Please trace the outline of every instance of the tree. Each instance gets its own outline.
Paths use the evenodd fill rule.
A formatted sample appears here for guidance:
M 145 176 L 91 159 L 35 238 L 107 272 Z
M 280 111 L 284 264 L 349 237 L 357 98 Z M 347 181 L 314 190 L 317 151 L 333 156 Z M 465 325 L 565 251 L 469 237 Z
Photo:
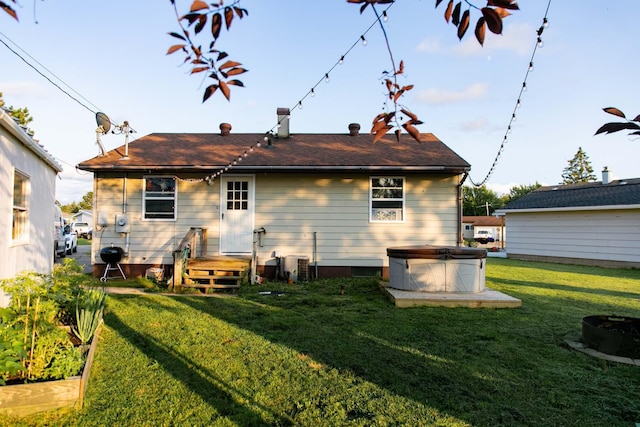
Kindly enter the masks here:
M 9 114 L 14 118 L 18 120 L 18 124 L 21 126 L 27 126 L 33 119 L 30 114 L 27 108 L 16 108 L 10 105 L 8 108 L 10 112 Z M 0 92 L 0 108 L 5 107 L 5 102 L 3 98 L 3 94 L 4 93 Z
M 496 192 L 487 188 L 486 186 L 476 187 L 463 186 L 463 215 L 478 216 L 489 216 L 497 209 L 501 208 L 503 206 L 503 202 Z
M 540 183 L 536 182 L 535 184 L 525 185 L 517 185 L 510 188 L 509 194 L 503 197 L 503 201 L 504 205 L 508 204 L 536 190 L 542 186 Z
M 176 0 L 169 0 L 173 7 L 180 30 L 167 33 L 178 43 L 169 47 L 167 54 L 182 52 L 184 56 L 183 64 L 190 64 L 191 68 L 190 74 L 206 75 L 213 82 L 204 89 L 203 102 L 219 91 L 229 102 L 231 94 L 231 87 L 245 87 L 237 77 L 247 71 L 240 62 L 229 59 L 229 54 L 217 47 L 223 26 L 228 32 L 235 19 L 241 19 L 249 15 L 247 9 L 239 7 L 241 0 L 221 1 L 207 3 L 202 0 L 193 0 L 187 14 L 180 14 Z M 391 70 L 382 72 L 382 80 L 386 83 L 385 111 L 374 118 L 371 130 L 375 142 L 394 129 L 398 141 L 403 130 L 420 142 L 420 133 L 415 126 L 424 123 L 406 106 L 399 103 L 401 98 L 415 86 L 410 84 L 402 85 L 398 83 L 398 77 L 404 75 L 404 62 L 400 61 L 397 67 L 382 20 L 386 17 L 386 9 L 380 14 L 375 5 L 393 4 L 395 0 L 345 0 L 349 3 L 361 4 L 360 10 L 361 15 L 365 10 L 371 9 L 375 15 L 388 48 Z M 486 0 L 486 6 L 480 7 L 467 0 L 448 0 L 444 13 L 445 20 L 456 28 L 457 35 L 460 40 L 465 36 L 472 20 L 471 13 L 478 14 L 474 34 L 478 42 L 483 45 L 487 28 L 494 34 L 502 34 L 503 26 L 502 20 L 511 14 L 510 10 L 519 10 L 519 5 L 513 0 Z M 16 20 L 18 16 L 11 4 L 18 0 L 0 0 L 0 8 Z M 443 1 L 435 0 L 435 7 L 438 8 Z M 541 26 L 537 33 L 539 37 L 545 29 Z
M 562 184 L 569 184 L 578 183 L 593 182 L 597 179 L 593 172 L 593 168 L 586 153 L 585 153 L 580 146 L 578 151 L 573 158 L 568 162 L 568 166 L 563 170 L 562 177 L 563 179 Z
M 74 214 L 79 212 L 81 210 L 91 210 L 93 207 L 93 191 L 88 191 L 82 198 L 80 202 L 74 201 L 70 203 L 65 205 L 61 205 L 61 210 L 66 213 Z

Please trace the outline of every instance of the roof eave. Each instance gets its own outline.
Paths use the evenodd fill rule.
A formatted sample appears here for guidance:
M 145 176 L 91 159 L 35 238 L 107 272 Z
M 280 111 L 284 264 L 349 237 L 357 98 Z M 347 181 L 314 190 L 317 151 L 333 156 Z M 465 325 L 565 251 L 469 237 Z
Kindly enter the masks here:
M 626 205 L 613 205 L 591 206 L 562 207 L 534 208 L 510 209 L 499 209 L 494 212 L 497 214 L 522 213 L 533 213 L 556 212 L 586 211 L 601 210 L 619 210 L 640 209 L 640 204 L 628 204 Z

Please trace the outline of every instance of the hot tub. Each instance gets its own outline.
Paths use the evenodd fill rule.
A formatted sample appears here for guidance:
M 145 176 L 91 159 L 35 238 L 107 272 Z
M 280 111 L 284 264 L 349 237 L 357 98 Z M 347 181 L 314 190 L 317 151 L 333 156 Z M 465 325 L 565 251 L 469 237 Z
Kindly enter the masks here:
M 423 292 L 479 293 L 485 291 L 485 264 L 487 253 L 485 249 L 462 247 L 423 245 L 388 248 L 390 287 L 404 291 Z

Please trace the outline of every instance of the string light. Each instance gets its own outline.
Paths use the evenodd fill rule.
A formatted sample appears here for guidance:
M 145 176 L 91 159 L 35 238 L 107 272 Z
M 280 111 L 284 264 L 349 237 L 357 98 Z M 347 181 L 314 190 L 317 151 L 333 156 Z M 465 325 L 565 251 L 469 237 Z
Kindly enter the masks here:
M 494 160 L 488 172 L 482 181 L 477 183 L 475 182 L 469 177 L 470 181 L 474 186 L 479 187 L 485 185 L 495 170 L 499 159 L 500 159 L 508 139 L 507 135 L 511 133 L 512 129 L 512 123 L 516 121 L 516 110 L 521 107 L 521 101 L 520 96 L 517 99 L 513 112 L 504 136 Z M 544 45 L 541 36 L 545 28 L 549 26 L 548 18 L 547 17 L 551 1 L 549 0 L 547 6 L 543 19 L 543 23 L 537 32 L 537 38 L 525 76 L 520 93 L 521 94 L 527 90 L 527 85 L 526 80 L 528 76 L 529 72 L 533 71 L 534 67 L 534 59 L 537 49 Z
M 383 11 L 383 19 L 382 17 L 383 22 L 387 22 L 388 20 L 388 16 L 386 11 L 387 10 Z
M 328 83 L 330 82 L 329 74 L 327 72 L 325 75 L 325 82 Z
M 366 46 L 368 43 L 363 34 L 360 38 L 361 38 L 362 44 L 364 46 Z
M 302 109 L 303 108 L 302 101 L 299 101 L 298 106 L 299 109 Z
M 342 65 L 344 61 L 344 56 L 345 55 L 341 56 L 340 61 L 339 59 L 339 64 Z
M 313 87 L 310 91 L 310 96 L 313 97 L 315 96 L 315 91 Z

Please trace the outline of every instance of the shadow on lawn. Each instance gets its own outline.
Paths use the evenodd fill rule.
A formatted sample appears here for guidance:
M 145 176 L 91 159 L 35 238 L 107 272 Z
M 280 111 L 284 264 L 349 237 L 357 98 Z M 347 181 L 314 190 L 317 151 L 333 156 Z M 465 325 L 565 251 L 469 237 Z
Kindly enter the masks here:
M 243 394 L 227 383 L 214 373 L 192 360 L 186 361 L 184 356 L 165 346 L 148 335 L 144 335 L 126 325 L 117 315 L 110 313 L 105 317 L 105 323 L 116 331 L 134 346 L 142 350 L 147 354 L 152 354 L 155 360 L 173 377 L 184 384 L 211 406 L 215 408 L 221 417 L 228 417 L 232 422 L 236 417 L 244 423 L 250 421 L 251 425 L 272 425 L 263 420 L 259 413 L 244 405 L 238 404 L 227 390 L 232 390 L 236 396 Z M 283 426 L 291 425 L 291 420 L 280 416 L 262 405 L 261 409 L 272 414 L 273 419 Z M 249 396 L 242 396 L 249 401 L 254 400 Z M 258 406 L 254 401 L 252 406 Z

